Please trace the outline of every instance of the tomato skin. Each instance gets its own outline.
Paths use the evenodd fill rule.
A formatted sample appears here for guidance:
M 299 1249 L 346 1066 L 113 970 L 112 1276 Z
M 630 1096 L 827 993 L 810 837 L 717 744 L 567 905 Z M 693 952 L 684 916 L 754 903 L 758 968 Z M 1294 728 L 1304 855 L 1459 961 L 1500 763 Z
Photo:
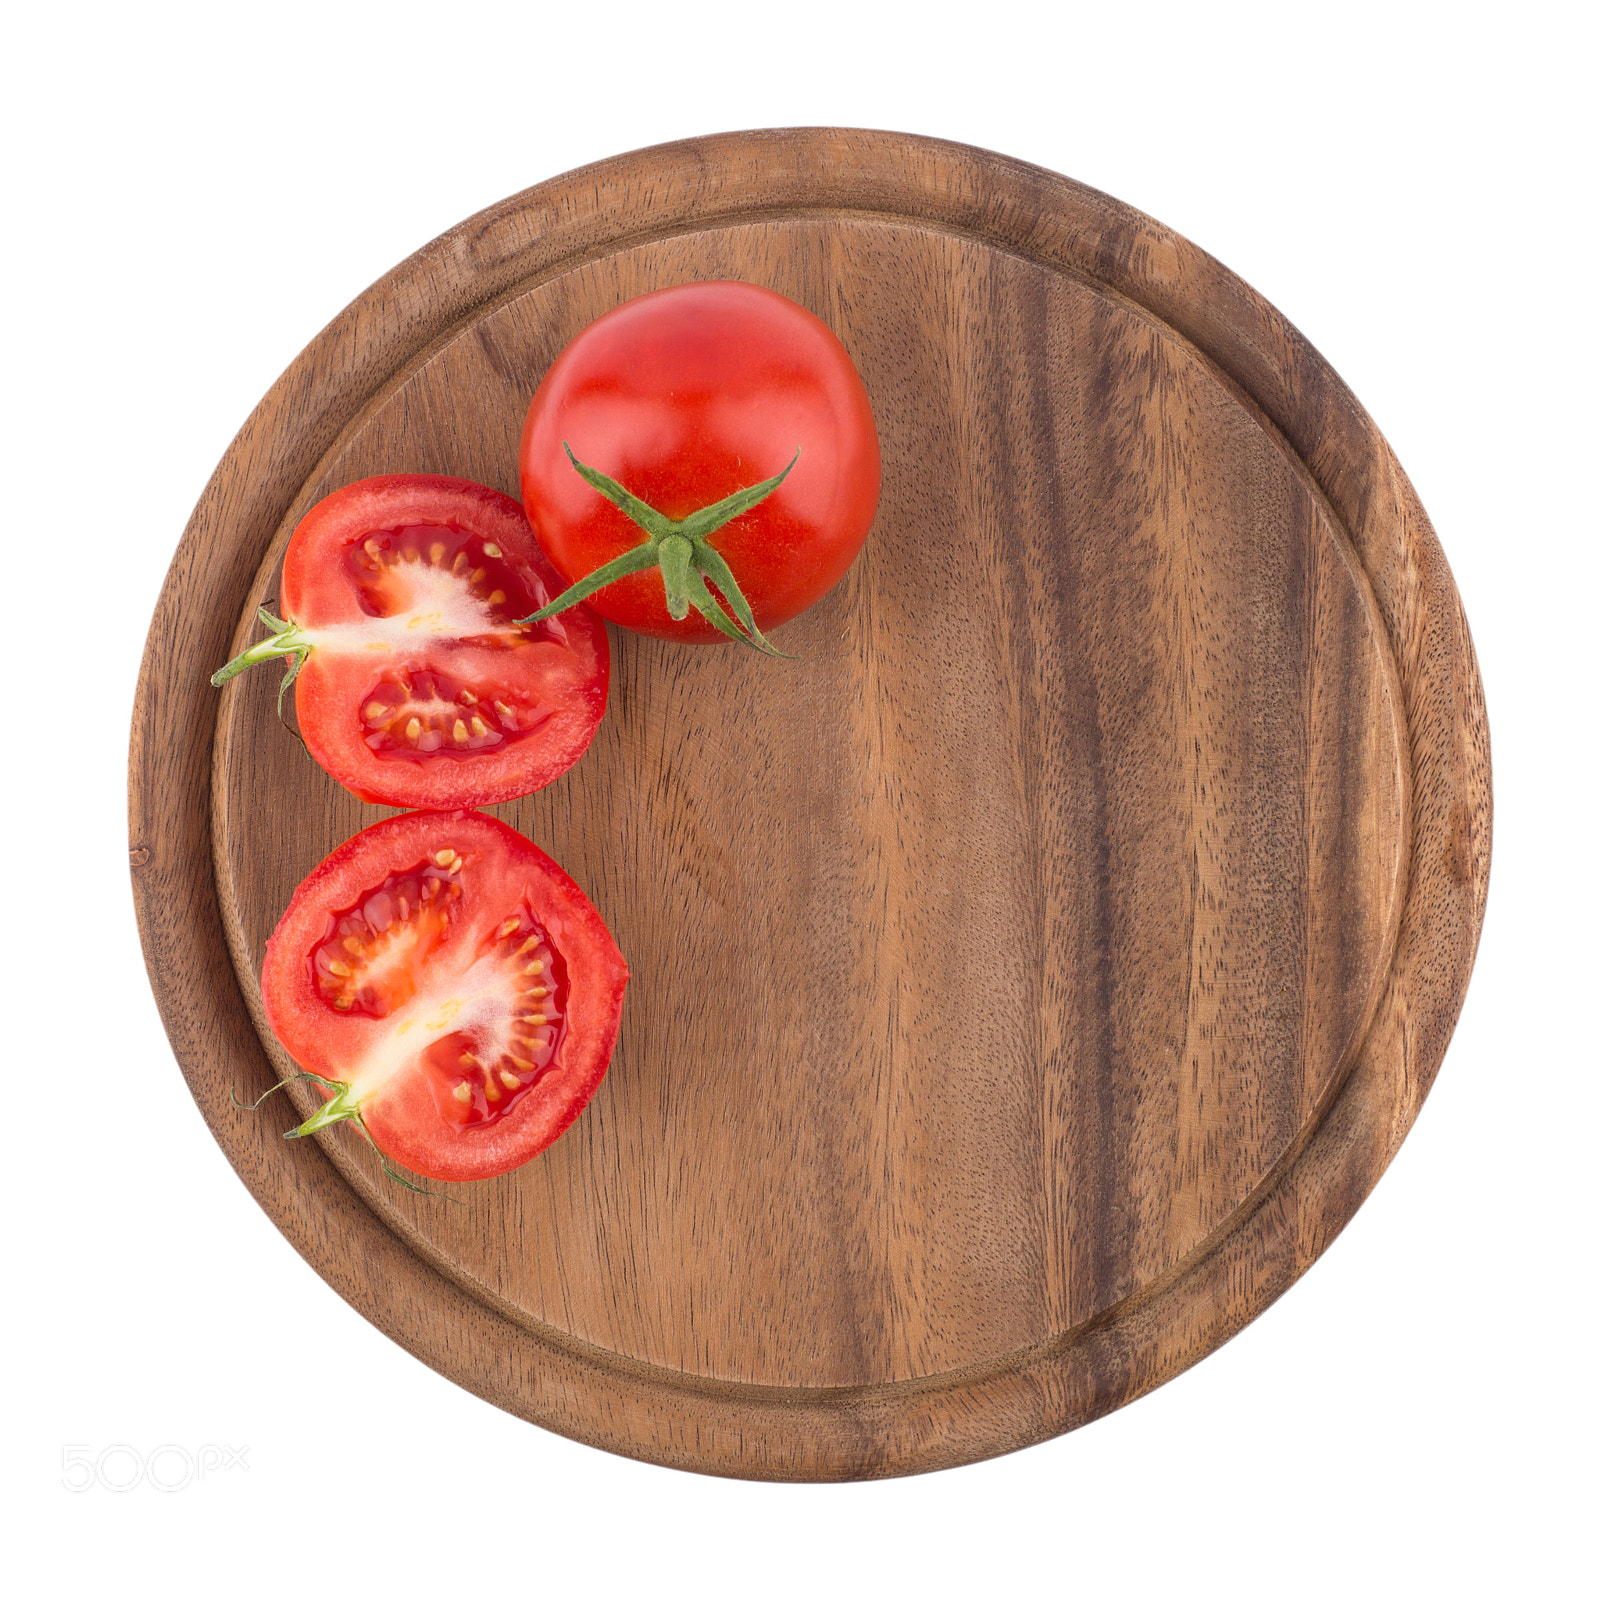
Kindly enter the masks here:
M 523 502 L 540 544 L 569 585 L 642 541 L 640 528 L 577 476 L 562 445 L 674 520 L 783 471 L 799 448 L 801 458 L 778 491 L 711 537 L 731 568 L 763 629 L 790 619 L 818 600 L 844 575 L 870 530 L 879 497 L 882 465 L 870 401 L 849 355 L 827 325 L 787 298 L 754 283 L 715 281 L 668 288 L 634 298 L 596 320 L 561 353 L 538 388 L 525 421 L 519 456 Z M 695 612 L 677 622 L 667 612 L 662 576 L 653 569 L 622 578 L 587 600 L 599 614 L 637 632 L 688 642 L 713 642 L 724 637 Z
M 544 787 L 568 769 L 587 748 L 605 712 L 611 658 L 603 624 L 583 607 L 578 606 L 535 628 L 511 648 L 491 648 L 463 641 L 441 642 L 424 636 L 381 655 L 313 649 L 295 683 L 296 709 L 302 735 L 318 764 L 365 802 L 431 809 L 498 804 Z M 528 594 L 539 604 L 567 586 L 536 543 L 518 503 L 486 486 L 441 475 L 397 474 L 358 481 L 324 498 L 300 521 L 285 555 L 280 594 L 285 617 L 307 632 L 370 625 L 372 618 L 351 578 L 350 555 L 378 530 L 436 526 L 466 531 L 503 552 L 505 567 L 517 571 Z M 464 761 L 448 753 L 433 759 L 385 759 L 370 747 L 360 713 L 380 669 L 391 674 L 431 668 L 480 686 L 510 680 L 530 700 L 549 701 L 549 711 L 536 732 Z
M 262 999 L 270 1026 L 299 1066 L 333 1082 L 362 1082 L 365 1065 L 391 1051 L 404 1010 L 388 1017 L 337 1011 L 320 988 L 312 952 L 327 941 L 336 910 L 355 904 L 389 876 L 435 860 L 442 849 L 462 858 L 447 932 L 420 962 L 422 985 L 451 1000 L 453 984 L 471 985 L 484 971 L 515 970 L 493 960 L 494 934 L 508 915 L 530 910 L 564 965 L 565 1015 L 555 1055 L 506 1114 L 487 1126 L 469 1127 L 447 1114 L 450 1102 L 423 1064 L 420 1048 L 441 1036 L 425 1005 L 409 1026 L 420 1045 L 359 1099 L 361 1119 L 380 1151 L 425 1177 L 446 1181 L 482 1180 L 515 1169 L 549 1146 L 581 1114 L 605 1075 L 617 1036 L 628 969 L 601 917 L 574 881 L 543 852 L 510 827 L 478 811 L 405 813 L 376 823 L 336 848 L 298 887 L 267 945 L 262 974 Z

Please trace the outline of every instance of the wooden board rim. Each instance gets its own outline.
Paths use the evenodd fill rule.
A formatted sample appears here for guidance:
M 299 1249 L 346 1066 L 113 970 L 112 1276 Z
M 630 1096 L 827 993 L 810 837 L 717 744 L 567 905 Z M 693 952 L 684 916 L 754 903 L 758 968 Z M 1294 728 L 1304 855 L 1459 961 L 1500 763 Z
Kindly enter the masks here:
M 440 1371 L 494 1402 L 576 1439 L 665 1464 L 750 1477 L 857 1477 L 926 1470 L 1030 1444 L 1101 1414 L 1181 1370 L 1249 1321 L 1319 1255 L 1373 1185 L 1420 1108 L 1460 1008 L 1481 922 L 1491 829 L 1487 736 L 1471 643 L 1438 542 L 1380 434 L 1323 361 L 1268 304 L 1199 250 L 1134 211 L 1070 181 L 987 152 L 908 136 L 831 129 L 727 135 L 618 157 L 519 194 L 450 231 L 368 290 L 287 370 L 230 447 L 187 529 L 160 598 L 140 678 L 130 765 L 131 860 L 147 965 L 175 1050 L 211 1128 L 248 1186 L 303 1255 L 363 1314 Z M 1035 257 L 1109 289 L 1187 340 L 1273 423 L 1347 530 L 1369 578 L 1401 678 L 1413 745 L 1430 758 L 1415 793 L 1412 878 L 1387 988 L 1356 1066 L 1300 1150 L 1205 1250 L 1095 1324 L 979 1367 L 869 1388 L 796 1391 L 684 1375 L 508 1321 L 416 1257 L 354 1196 L 327 1158 L 293 1160 L 270 1126 L 233 1117 L 225 1086 L 271 1076 L 224 955 L 209 850 L 210 749 L 216 710 L 208 689 L 169 676 L 170 641 L 220 660 L 244 592 L 297 491 L 370 403 L 470 318 L 576 257 L 641 238 L 714 226 L 719 219 L 821 211 L 910 217 Z M 487 1371 L 463 1357 L 488 1337 L 498 1352 Z M 466 1323 L 481 1336 L 461 1342 L 446 1331 Z

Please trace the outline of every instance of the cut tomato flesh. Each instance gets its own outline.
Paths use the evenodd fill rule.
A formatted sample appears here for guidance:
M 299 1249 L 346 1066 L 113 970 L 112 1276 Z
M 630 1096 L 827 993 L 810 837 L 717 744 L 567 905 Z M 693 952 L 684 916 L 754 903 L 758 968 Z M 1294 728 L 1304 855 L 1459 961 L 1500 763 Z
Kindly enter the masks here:
M 334 1011 L 390 1019 L 435 1040 L 420 1050 L 419 1061 L 444 1092 L 439 1109 L 452 1120 L 465 1124 L 488 1123 L 501 1118 L 553 1063 L 564 1030 L 568 986 L 566 964 L 527 903 L 501 921 L 491 941 L 482 941 L 467 970 L 445 950 L 451 915 L 462 896 L 462 856 L 447 847 L 436 853 L 449 861 L 425 860 L 404 873 L 392 873 L 354 904 L 332 913 L 333 930 L 313 948 L 309 958 L 317 993 Z M 374 1072 L 365 1061 L 349 1069 L 358 1087 Z M 390 1053 L 386 1039 L 374 1065 L 380 1073 Z
M 376 530 L 346 548 L 345 563 L 363 611 L 376 618 L 413 611 L 418 597 L 460 598 L 483 607 L 490 635 L 517 635 L 515 621 L 541 603 L 520 572 L 490 537 L 450 524 L 427 523 Z
M 544 1148 L 581 1111 L 604 1072 L 616 1034 L 626 969 L 597 912 L 550 859 L 505 825 L 475 812 L 397 816 L 368 829 L 334 853 L 298 890 L 268 946 L 262 992 L 275 1032 L 302 1068 L 350 1088 L 348 1099 L 381 1149 L 428 1177 L 482 1177 L 510 1169 Z
M 310 652 L 296 685 L 296 710 L 308 748 L 329 773 L 363 799 L 401 806 L 433 808 L 500 803 L 543 787 L 567 769 L 589 744 L 605 710 L 610 658 L 603 625 L 581 605 L 540 625 L 517 625 L 563 587 L 515 502 L 486 487 L 455 479 L 396 476 L 359 481 L 321 501 L 298 526 L 285 558 L 281 594 L 284 611 Z
M 333 930 L 310 952 L 313 980 L 322 999 L 335 1010 L 384 1019 L 411 1002 L 421 985 L 427 964 L 448 932 L 449 908 L 461 892 L 459 883 L 432 861 L 424 861 L 404 873 L 392 873 L 353 904 L 332 912 Z
M 508 919 L 496 953 L 502 982 L 509 981 L 514 997 L 509 1017 L 503 1013 L 452 1033 L 423 1052 L 422 1063 L 440 1093 L 440 1111 L 464 1126 L 481 1126 L 500 1120 L 551 1069 L 565 1032 L 568 982 L 565 963 L 529 909 Z
M 460 760 L 523 739 L 538 731 L 552 712 L 523 690 L 496 682 L 486 700 L 467 685 L 439 671 L 423 670 L 379 678 L 360 707 L 366 743 L 380 758 L 421 761 L 439 755 Z

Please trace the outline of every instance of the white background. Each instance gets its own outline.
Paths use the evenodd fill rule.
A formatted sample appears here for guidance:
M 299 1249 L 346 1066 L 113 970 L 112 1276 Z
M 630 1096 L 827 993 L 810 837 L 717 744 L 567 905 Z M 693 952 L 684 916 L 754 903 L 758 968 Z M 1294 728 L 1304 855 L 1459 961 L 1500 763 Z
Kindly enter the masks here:
M 1595 1045 L 1583 1006 L 1593 991 L 1595 583 L 1593 50 L 1583 7 L 1366 6 L 910 7 L 397 4 L 57 6 L 9 29 L 5 94 L 6 484 L 4 877 L 7 1260 L 6 1568 L 25 1572 L 16 1594 L 439 1592 L 781 1594 L 1127 1593 L 1593 1594 Z M 299 348 L 369 283 L 441 230 L 507 194 L 608 154 L 700 132 L 797 124 L 865 125 L 941 135 L 1016 155 L 1109 190 L 1208 248 L 1285 311 L 1352 386 L 1395 446 L 1443 538 L 1475 631 L 1493 726 L 1497 822 L 1490 908 L 1475 979 L 1437 1088 L 1390 1172 L 1327 1257 L 1258 1323 L 1177 1382 L 1091 1428 L 1008 1458 L 925 1478 L 829 1488 L 715 1481 L 618 1460 L 528 1427 L 438 1378 L 352 1313 L 273 1230 L 207 1135 L 169 1052 L 144 976 L 127 885 L 123 774 L 134 677 L 150 612 L 186 517 L 234 431 Z M 243 1446 L 247 1463 L 173 1493 L 63 1488 L 63 1447 Z

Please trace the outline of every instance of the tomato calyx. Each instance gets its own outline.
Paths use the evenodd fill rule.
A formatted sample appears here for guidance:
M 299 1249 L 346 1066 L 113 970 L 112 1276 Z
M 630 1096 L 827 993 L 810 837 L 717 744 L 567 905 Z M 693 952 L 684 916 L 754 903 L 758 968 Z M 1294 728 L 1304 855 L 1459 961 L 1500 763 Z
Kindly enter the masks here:
M 312 1080 L 332 1097 L 311 1117 L 283 1134 L 284 1139 L 302 1138 L 343 1121 L 351 1121 L 378 1155 L 386 1176 L 399 1186 L 415 1193 L 456 1203 L 452 1197 L 418 1183 L 406 1176 L 396 1168 L 378 1145 L 366 1127 L 352 1083 L 329 1079 L 313 1072 L 300 1071 L 274 1085 L 253 1102 L 243 1102 L 230 1088 L 230 1096 L 238 1109 L 255 1111 L 273 1094 L 295 1081 Z
M 218 687 L 252 667 L 268 660 L 287 659 L 289 664 L 278 690 L 277 711 L 281 719 L 283 696 L 295 680 L 314 647 L 313 641 L 294 623 L 278 618 L 264 607 L 259 607 L 257 617 L 270 631 L 269 637 L 252 645 L 212 675 L 210 681 L 213 687 Z
M 332 1096 L 309 1118 L 285 1134 L 285 1138 L 299 1138 L 308 1136 L 346 1120 L 361 1122 L 359 1101 L 355 1097 L 355 1087 L 353 1083 L 320 1078 L 313 1074 L 325 1089 L 333 1092 Z
M 764 637 L 726 559 L 709 542 L 711 536 L 737 517 L 761 503 L 781 485 L 800 458 L 799 448 L 782 472 L 679 519 L 669 518 L 607 475 L 580 461 L 564 439 L 562 446 L 577 474 L 633 521 L 645 535 L 645 541 L 587 575 L 541 609 L 518 621 L 522 624 L 542 622 L 623 577 L 659 566 L 662 575 L 668 612 L 674 621 L 682 621 L 693 608 L 722 634 L 774 657 L 790 659 Z

